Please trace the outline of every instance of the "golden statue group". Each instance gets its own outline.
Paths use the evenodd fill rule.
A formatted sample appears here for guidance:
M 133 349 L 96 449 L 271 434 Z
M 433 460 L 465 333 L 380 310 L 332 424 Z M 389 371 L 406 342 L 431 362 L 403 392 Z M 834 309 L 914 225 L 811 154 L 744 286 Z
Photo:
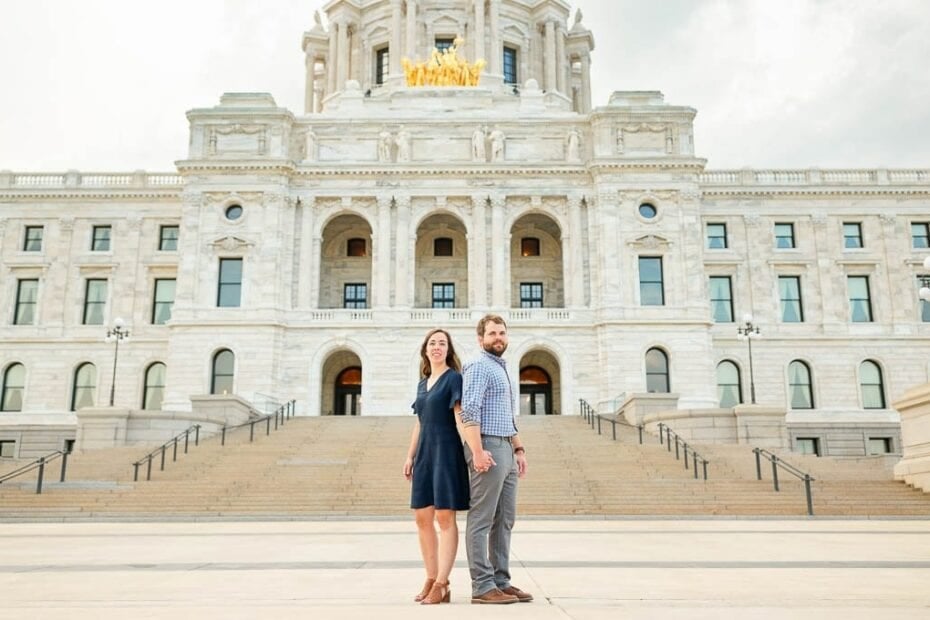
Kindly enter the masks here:
M 487 64 L 483 59 L 479 59 L 473 64 L 457 55 L 457 48 L 462 42 L 462 38 L 456 38 L 453 45 L 441 51 L 434 48 L 428 61 L 413 63 L 407 58 L 402 58 L 402 64 L 408 87 L 433 86 L 477 86 L 483 69 Z

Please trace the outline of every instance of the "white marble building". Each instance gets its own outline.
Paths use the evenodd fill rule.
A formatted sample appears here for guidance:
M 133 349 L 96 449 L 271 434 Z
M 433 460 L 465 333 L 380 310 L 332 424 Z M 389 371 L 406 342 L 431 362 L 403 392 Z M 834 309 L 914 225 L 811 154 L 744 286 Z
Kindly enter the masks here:
M 304 36 L 306 104 L 301 114 L 279 107 L 268 93 L 227 93 L 216 106 L 190 110 L 190 150 L 173 173 L 0 172 L 0 449 L 4 457 L 39 454 L 75 436 L 80 408 L 108 405 L 115 346 L 102 340 L 116 317 L 124 317 L 132 338 L 120 345 L 114 403 L 117 409 L 182 420 L 195 395 L 232 393 L 258 406 L 296 398 L 299 415 L 407 415 L 415 386 L 419 343 L 431 326 L 448 327 L 465 358 L 475 352 L 474 324 L 485 311 L 505 315 L 511 328 L 510 367 L 519 370 L 522 413 L 577 414 L 579 398 L 639 422 L 650 401 L 675 428 L 701 420 L 728 427 L 694 439 L 752 441 L 739 417 L 751 414 L 750 362 L 757 409 L 777 422 L 780 447 L 834 454 L 899 451 L 899 415 L 889 404 L 909 387 L 929 380 L 930 310 L 916 295 L 930 230 L 930 170 L 712 170 L 696 153 L 692 108 L 667 104 L 659 92 L 615 92 L 607 102 L 591 102 L 589 74 L 594 37 L 563 0 L 332 0 Z M 489 61 L 478 87 L 406 87 L 400 57 L 422 58 L 462 36 L 461 56 Z M 749 312 L 764 337 L 753 342 L 753 359 L 736 332 Z

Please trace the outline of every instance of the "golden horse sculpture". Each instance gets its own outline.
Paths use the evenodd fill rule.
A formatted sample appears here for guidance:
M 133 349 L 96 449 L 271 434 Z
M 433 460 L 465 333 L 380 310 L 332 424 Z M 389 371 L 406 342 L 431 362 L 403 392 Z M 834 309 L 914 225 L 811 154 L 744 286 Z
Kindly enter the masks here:
M 463 40 L 457 37 L 453 45 L 442 51 L 434 48 L 428 61 L 413 63 L 407 58 L 402 58 L 402 65 L 408 87 L 437 86 L 443 87 L 450 86 L 461 86 L 470 87 L 477 86 L 482 71 L 487 64 L 483 59 L 479 59 L 473 64 L 461 58 L 457 53 L 457 49 Z

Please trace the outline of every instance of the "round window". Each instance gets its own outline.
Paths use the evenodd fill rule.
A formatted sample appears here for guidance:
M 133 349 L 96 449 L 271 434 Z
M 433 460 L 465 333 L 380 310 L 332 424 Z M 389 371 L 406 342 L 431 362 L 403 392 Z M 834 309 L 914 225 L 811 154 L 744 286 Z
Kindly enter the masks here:
M 655 218 L 657 214 L 657 210 L 655 206 L 649 203 L 644 203 L 639 206 L 639 213 L 643 218 L 647 219 L 651 219 Z
M 241 206 L 237 205 L 232 205 L 226 208 L 225 215 L 226 219 L 231 220 L 236 220 L 240 218 L 243 214 L 243 210 Z

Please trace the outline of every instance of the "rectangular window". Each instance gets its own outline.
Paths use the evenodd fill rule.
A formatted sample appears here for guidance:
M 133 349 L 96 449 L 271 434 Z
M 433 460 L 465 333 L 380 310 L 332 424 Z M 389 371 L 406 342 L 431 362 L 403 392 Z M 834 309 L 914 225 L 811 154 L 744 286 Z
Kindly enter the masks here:
M 525 237 L 521 239 L 521 256 L 525 257 L 540 256 L 540 242 L 539 238 L 533 237 Z
M 503 46 L 503 65 L 504 83 L 516 85 L 518 83 L 517 66 L 517 49 L 511 47 Z
M 725 249 L 728 247 L 727 242 L 726 224 L 722 223 L 708 223 L 706 226 L 706 247 L 709 249 Z
M 0 458 L 15 458 L 15 448 L 16 442 L 12 440 L 0 440 Z
M 375 83 L 378 85 L 383 85 L 389 72 L 389 65 L 390 61 L 389 54 L 389 47 L 386 47 L 376 50 L 375 67 Z
M 889 437 L 870 437 L 868 440 L 868 445 L 869 455 L 874 455 L 889 454 L 893 452 L 892 447 L 892 439 Z
M 848 276 L 848 289 L 850 308 L 850 320 L 853 322 L 873 322 L 870 294 L 869 280 L 868 276 Z
M 159 245 L 158 247 L 159 251 L 176 251 L 178 247 L 179 227 L 175 225 L 165 225 L 160 227 Z
M 787 323 L 800 322 L 804 321 L 803 309 L 799 276 L 779 276 L 778 281 L 781 315 L 781 321 Z
M 786 249 L 795 248 L 794 226 L 793 223 L 776 223 L 774 227 L 775 239 L 775 247 L 781 249 Z
M 819 438 L 805 438 L 799 437 L 795 439 L 796 445 L 796 451 L 801 454 L 819 456 L 821 455 Z
M 432 308 L 455 308 L 455 287 L 454 283 L 432 283 Z
M 713 320 L 716 322 L 726 323 L 733 322 L 733 315 L 732 290 L 731 277 L 727 276 L 712 276 L 710 279 L 710 301 Z
M 844 248 L 851 249 L 862 248 L 864 247 L 863 243 L 860 223 L 848 222 L 843 222 Z
M 542 283 L 520 283 L 520 308 L 539 308 L 543 307 L 543 287 Z
M 17 293 L 14 316 L 14 325 L 31 325 L 35 323 L 38 286 L 38 279 L 20 279 L 17 283 Z
M 242 267 L 242 258 L 236 258 L 234 259 L 220 259 L 217 302 L 217 307 L 239 307 L 241 303 Z
M 104 313 L 106 304 L 108 280 L 104 279 L 87 279 L 86 286 L 83 319 L 83 324 L 88 325 L 104 325 Z
M 926 222 L 916 222 L 911 224 L 912 247 L 916 249 L 921 249 L 930 248 L 930 223 Z
M 348 283 L 344 285 L 344 307 L 351 309 L 363 309 L 367 308 L 367 284 L 363 283 Z
M 107 225 L 103 226 L 94 226 L 93 228 L 91 249 L 94 251 L 109 251 L 111 246 L 111 226 Z
M 640 301 L 641 305 L 645 306 L 652 305 L 664 305 L 663 270 L 661 257 L 639 257 Z
M 454 45 L 454 38 L 449 38 L 441 37 L 435 39 L 435 43 L 434 47 L 440 52 L 442 52 Z
M 38 252 L 42 251 L 42 247 L 44 228 L 43 226 L 26 226 L 25 229 L 23 249 L 24 251 L 33 252 Z
M 175 297 L 176 283 L 176 279 L 156 279 L 154 289 L 152 317 L 152 324 L 158 325 L 166 323 L 171 318 L 171 314 Z

